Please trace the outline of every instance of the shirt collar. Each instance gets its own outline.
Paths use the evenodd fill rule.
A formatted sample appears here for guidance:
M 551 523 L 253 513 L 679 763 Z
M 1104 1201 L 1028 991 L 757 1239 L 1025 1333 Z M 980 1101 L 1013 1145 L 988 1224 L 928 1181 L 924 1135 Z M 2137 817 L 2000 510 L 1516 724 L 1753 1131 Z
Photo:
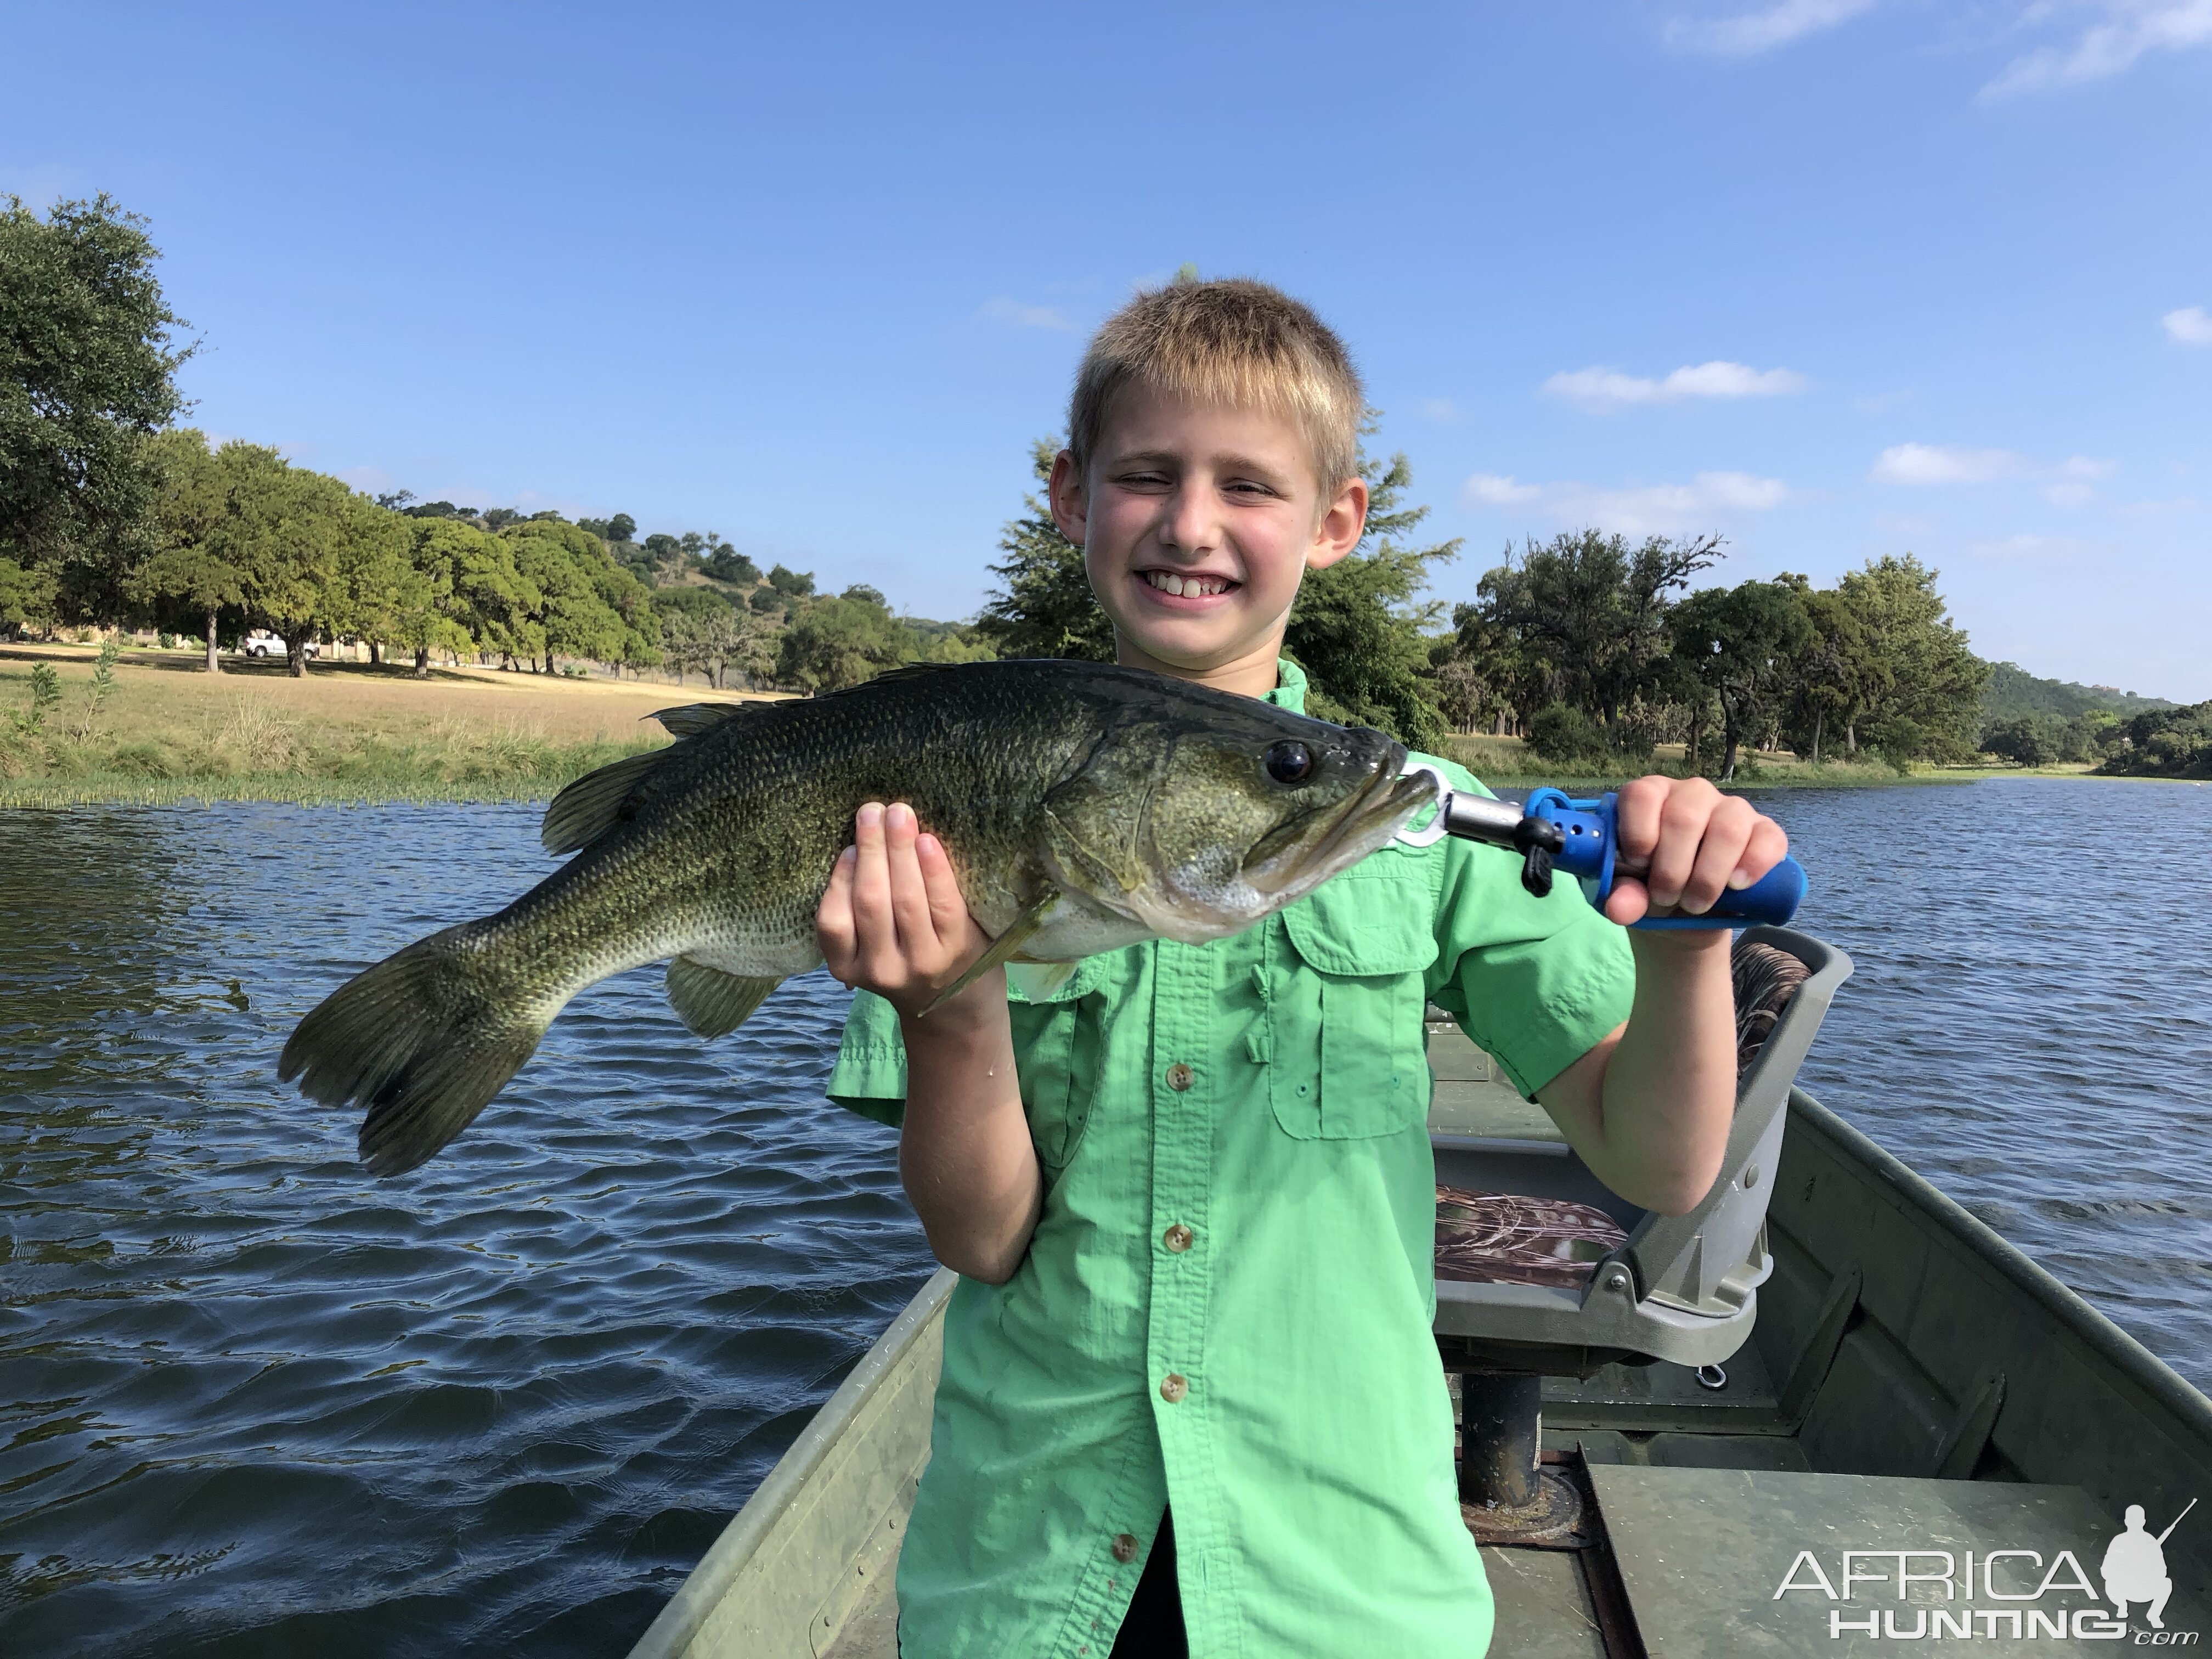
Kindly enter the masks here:
M 1308 687 L 1307 678 L 1299 665 L 1286 658 L 1278 658 L 1278 686 L 1264 696 L 1262 701 L 1302 715 L 1305 711 L 1305 696 Z

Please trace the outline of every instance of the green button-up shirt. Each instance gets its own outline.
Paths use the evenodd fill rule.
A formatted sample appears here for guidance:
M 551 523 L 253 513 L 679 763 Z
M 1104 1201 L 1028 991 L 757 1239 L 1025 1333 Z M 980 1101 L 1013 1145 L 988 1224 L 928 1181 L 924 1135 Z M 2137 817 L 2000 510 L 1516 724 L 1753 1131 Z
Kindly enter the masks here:
M 1449 839 L 1428 848 L 1389 847 L 1242 935 L 1197 948 L 1160 940 L 1089 959 L 1046 1000 L 1012 1000 L 1020 1087 L 1046 1188 L 1029 1252 L 1005 1285 L 963 1279 L 948 1305 L 931 1451 L 897 1570 L 904 1659 L 1003 1654 L 1104 1659 L 1169 1504 L 1192 1655 L 1478 1656 L 1490 1638 L 1491 1596 L 1457 1506 L 1449 1399 L 1433 1342 L 1434 1172 L 1427 1133 L 1424 1000 L 1441 1004 L 1529 1095 L 1627 1018 L 1633 969 L 1624 937 L 1565 881 L 1540 902 L 1521 889 L 1515 855 Z M 829 1091 L 842 1104 L 896 1125 L 905 1094 L 904 1056 L 894 1011 L 865 992 L 855 998 Z M 1302 709 L 1305 678 L 1286 660 L 1270 702 Z M 1458 788 L 1480 788 L 1458 767 L 1437 762 Z

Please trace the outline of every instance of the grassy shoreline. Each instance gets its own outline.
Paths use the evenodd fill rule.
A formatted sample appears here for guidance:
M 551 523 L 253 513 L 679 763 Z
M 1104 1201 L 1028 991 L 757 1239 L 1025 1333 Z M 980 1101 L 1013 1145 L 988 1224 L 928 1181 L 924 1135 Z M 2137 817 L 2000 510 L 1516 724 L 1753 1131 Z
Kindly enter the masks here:
M 742 696 L 655 679 L 579 678 L 481 669 L 438 670 L 419 681 L 404 667 L 327 663 L 295 681 L 281 664 L 227 659 L 222 675 L 205 675 L 198 650 L 127 651 L 116 666 L 112 690 L 95 704 L 91 684 L 95 653 L 90 647 L 0 645 L 0 808 L 252 800 L 304 805 L 376 802 L 510 802 L 544 799 L 586 771 L 666 742 L 651 713 L 681 702 Z M 1748 757 L 1732 787 L 1741 790 L 1955 783 L 1991 777 L 2080 777 L 2087 768 L 1919 769 L 1901 776 L 1887 766 L 1831 762 L 1815 769 L 1788 755 Z M 1623 777 L 1565 775 L 1542 767 L 1516 738 L 1454 738 L 1447 750 L 1494 788 L 1551 785 L 1585 794 L 1619 785 Z M 23 733 L 14 718 L 29 710 L 31 670 L 42 662 L 55 667 L 63 695 L 36 732 Z M 1680 768 L 1679 746 L 1654 757 L 1660 770 Z

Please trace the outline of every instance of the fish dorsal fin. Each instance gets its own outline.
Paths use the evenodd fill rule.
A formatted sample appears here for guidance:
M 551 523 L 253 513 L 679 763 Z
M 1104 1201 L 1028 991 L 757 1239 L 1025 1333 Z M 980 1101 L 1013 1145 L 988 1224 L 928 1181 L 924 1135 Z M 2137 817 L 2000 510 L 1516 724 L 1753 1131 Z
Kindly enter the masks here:
M 619 761 L 585 775 L 562 789 L 549 805 L 541 825 L 541 841 L 548 853 L 561 856 L 581 849 L 629 816 L 625 811 L 645 780 L 673 750 L 664 747 Z
M 649 717 L 658 721 L 673 736 L 680 739 L 699 737 L 756 706 L 740 702 L 712 702 L 690 704 L 658 711 Z
M 781 981 L 778 978 L 757 978 L 738 975 L 706 965 L 688 956 L 678 956 L 669 963 L 665 987 L 672 1006 L 695 1036 L 709 1040 L 728 1034 L 750 1016 Z

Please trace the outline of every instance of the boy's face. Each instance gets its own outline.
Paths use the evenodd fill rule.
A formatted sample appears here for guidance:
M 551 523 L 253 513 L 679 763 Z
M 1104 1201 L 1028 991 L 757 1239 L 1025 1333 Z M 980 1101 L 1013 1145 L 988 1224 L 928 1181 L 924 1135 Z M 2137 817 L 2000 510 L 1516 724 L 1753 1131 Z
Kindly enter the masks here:
M 1364 480 L 1349 479 L 1325 498 L 1316 482 L 1310 446 L 1293 420 L 1266 411 L 1190 403 L 1133 388 L 1115 397 L 1085 479 L 1064 451 L 1055 462 L 1049 491 L 1054 516 L 1063 533 L 1084 547 L 1090 582 L 1115 628 L 1122 663 L 1224 683 L 1248 675 L 1261 692 L 1273 687 L 1275 659 L 1304 572 L 1335 562 L 1358 545 L 1368 499 Z

